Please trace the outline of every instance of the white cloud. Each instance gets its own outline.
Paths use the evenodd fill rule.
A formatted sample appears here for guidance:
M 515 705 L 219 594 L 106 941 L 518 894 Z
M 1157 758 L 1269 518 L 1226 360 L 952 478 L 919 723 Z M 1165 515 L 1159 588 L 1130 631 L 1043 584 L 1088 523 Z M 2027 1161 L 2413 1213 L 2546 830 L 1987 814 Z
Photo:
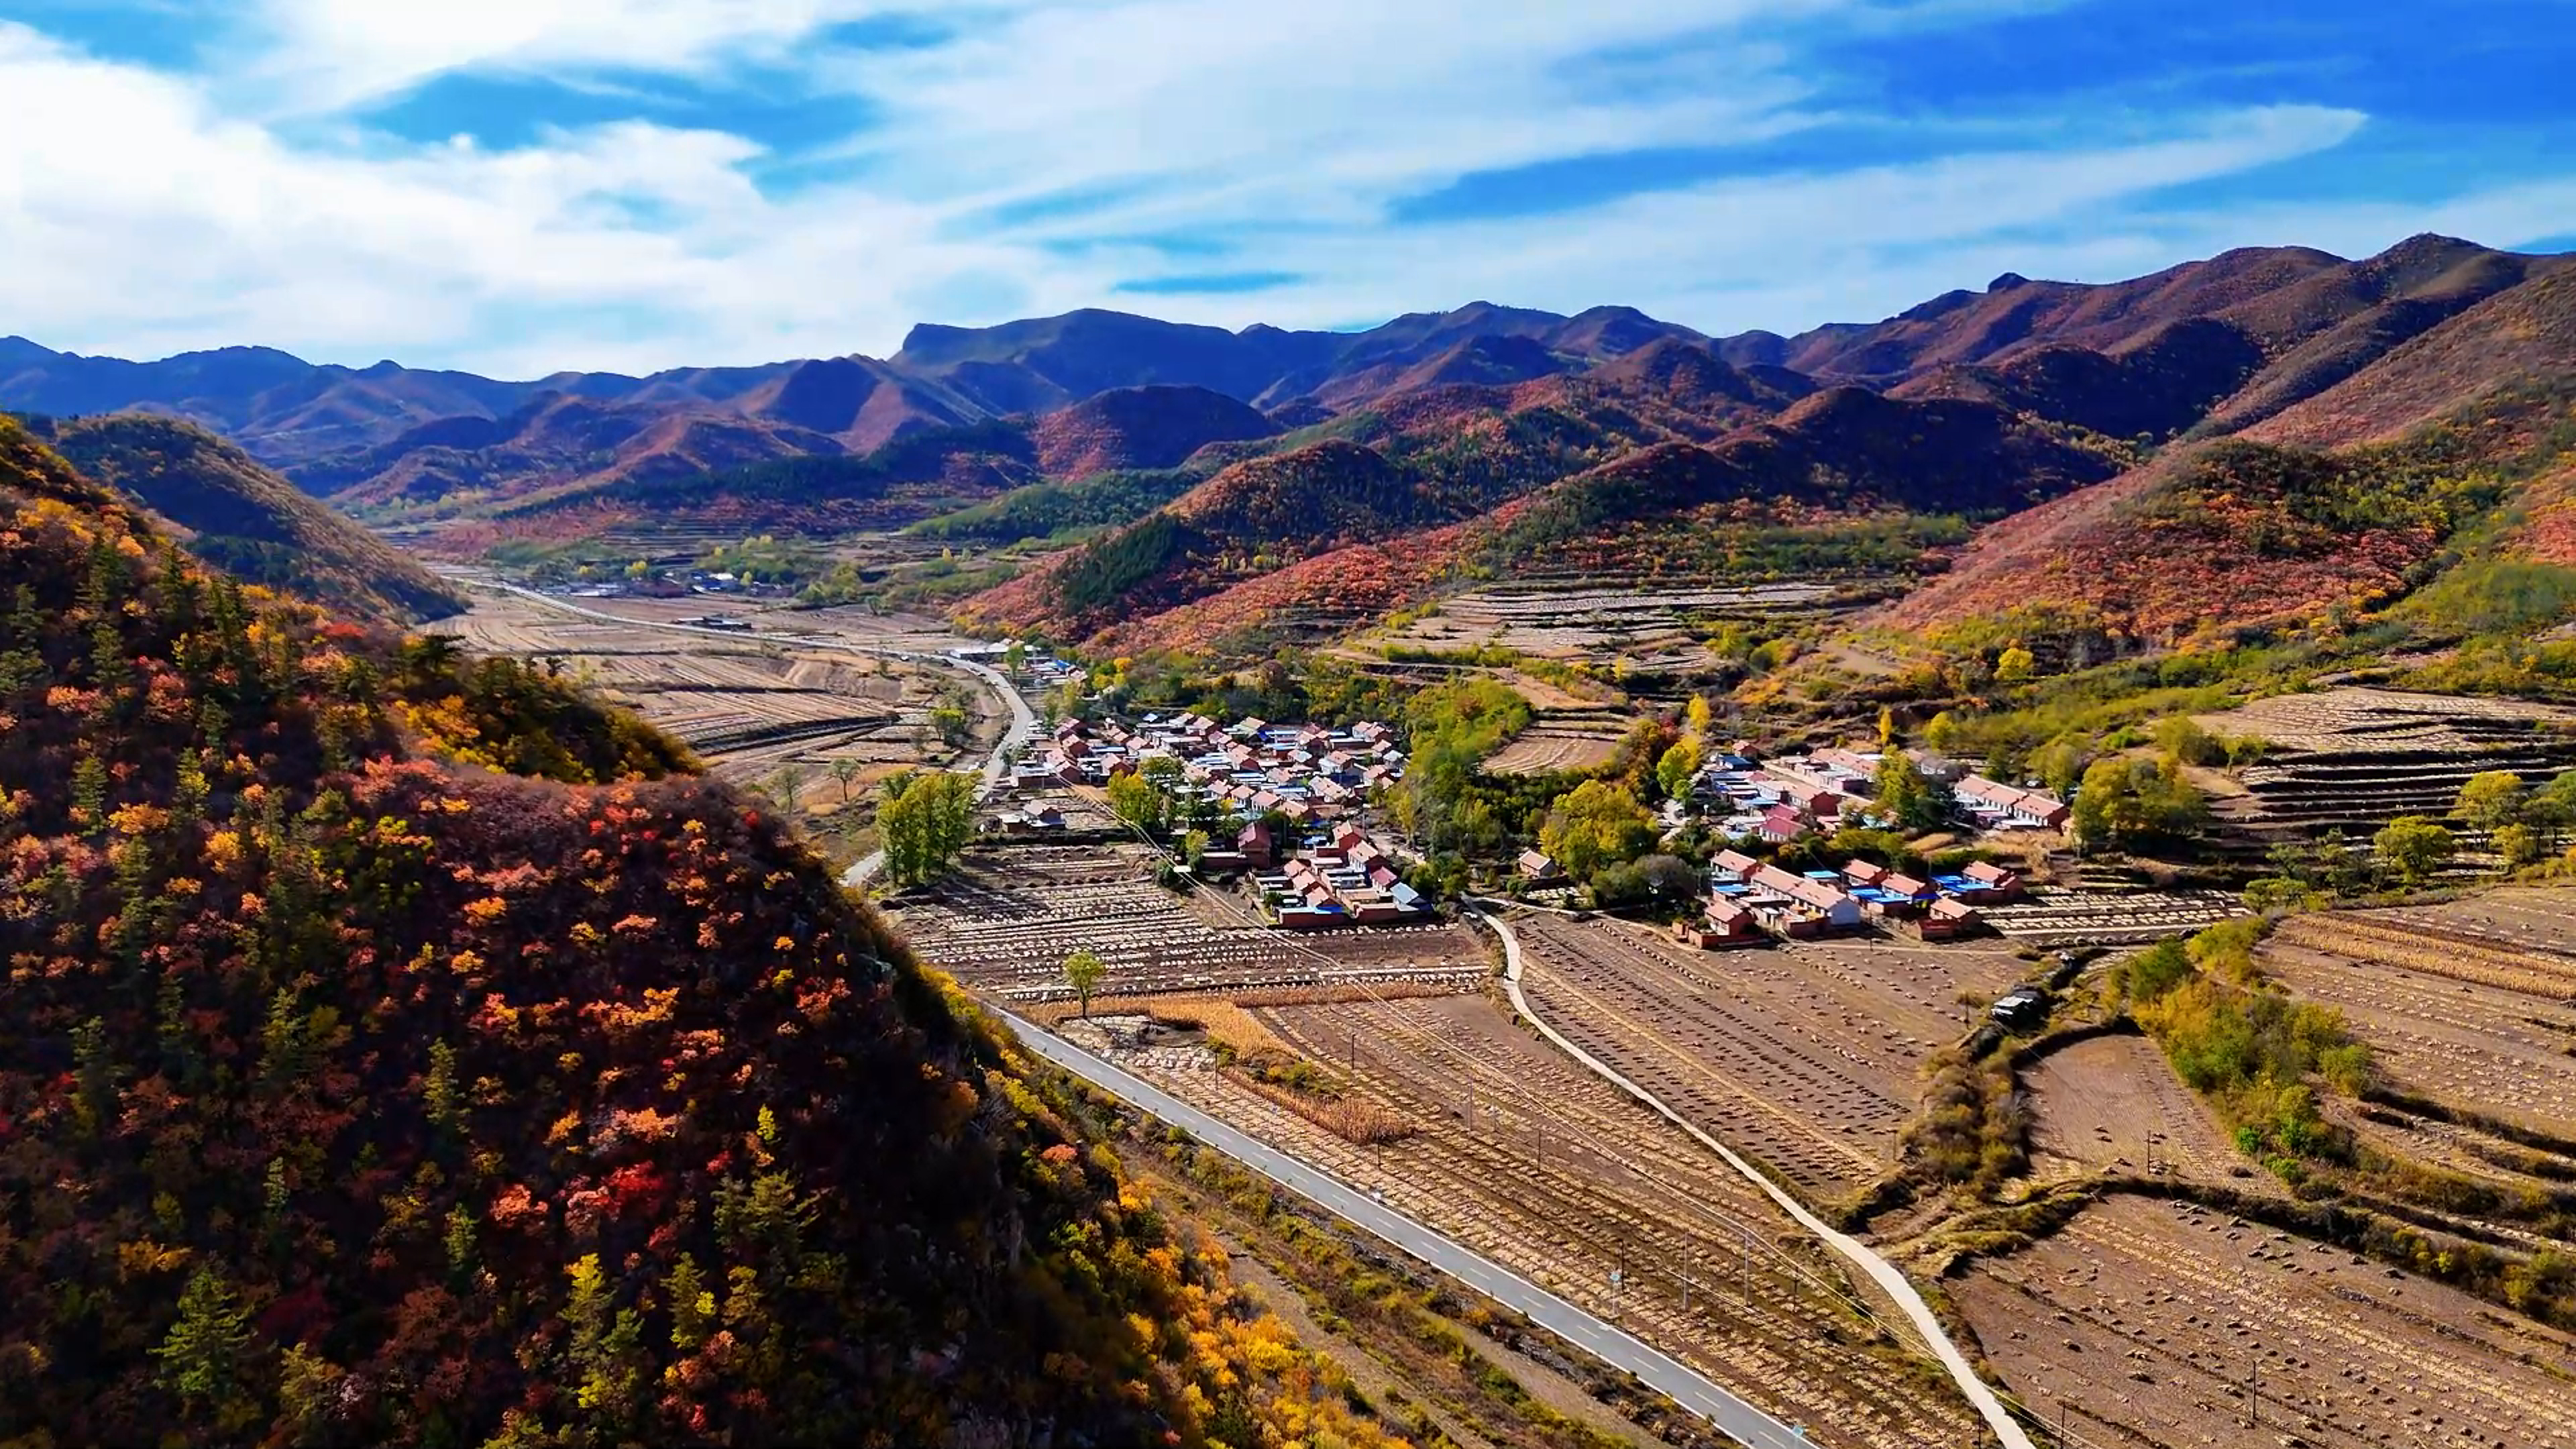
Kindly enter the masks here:
M 1486 298 L 1563 309 L 1620 300 L 1709 329 L 1873 316 L 1998 270 L 2121 275 L 2239 242 L 2296 240 L 2360 251 L 2431 224 L 2502 243 L 2558 229 L 2572 183 L 2503 188 L 2428 209 L 2350 205 L 2174 213 L 2152 194 L 2334 148 L 2364 124 L 2354 112 L 2292 105 L 2175 116 L 2095 116 L 2037 142 L 1920 162 L 1748 177 L 1536 217 L 1392 226 L 1390 206 L 1469 173 L 1645 147 L 1742 143 L 1794 131 L 1828 114 L 1792 27 L 1921 24 L 2024 0 L 1895 7 L 1858 0 L 1595 0 L 1580 6 L 1360 0 L 1255 7 L 1232 0 L 1014 0 L 978 7 L 953 44 L 863 51 L 816 46 L 821 26 L 899 12 L 883 0 L 266 0 L 223 74 L 194 77 L 94 59 L 21 25 L 0 31 L 0 331 L 126 356 L 233 342 L 269 342 L 329 360 L 450 364 L 515 375 L 891 350 L 913 320 L 976 322 L 1120 302 L 1119 280 L 1186 271 L 1281 272 L 1304 280 L 1253 296 L 1157 296 L 1146 309 L 1182 320 L 1317 326 Z M 748 60 L 866 100 L 880 122 L 842 144 L 848 179 L 766 194 L 750 178 L 778 160 L 742 136 L 637 122 L 553 132 L 514 150 L 409 143 L 368 131 L 350 109 L 458 70 L 589 77 L 616 68 L 721 77 Z M 1214 260 L 1068 240 L 1216 230 L 1236 234 L 1235 250 Z M 1027 205 L 1067 193 L 1095 195 L 1088 209 Z
M 552 67 L 688 72 L 740 57 L 786 57 L 795 41 L 821 27 L 914 9 L 888 0 L 258 0 L 258 27 L 267 45 L 249 74 L 291 109 L 326 110 L 394 95 L 445 72 L 496 68 L 537 71 Z

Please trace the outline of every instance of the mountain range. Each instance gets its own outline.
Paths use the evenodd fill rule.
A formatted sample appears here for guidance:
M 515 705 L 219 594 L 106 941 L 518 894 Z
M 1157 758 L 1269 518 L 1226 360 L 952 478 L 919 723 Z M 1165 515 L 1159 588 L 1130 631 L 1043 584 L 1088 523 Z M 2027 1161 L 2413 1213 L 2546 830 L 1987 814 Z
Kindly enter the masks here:
M 2221 441 L 2313 454 L 2384 444 L 2478 409 L 2482 397 L 2564 372 L 2569 257 L 2518 255 L 2428 234 L 2359 261 L 2305 248 L 2242 249 L 2125 282 L 2086 285 L 2005 275 L 1873 323 L 1713 337 L 1618 306 L 1567 316 L 1479 303 L 1348 333 L 1196 327 L 1096 310 L 982 328 L 917 326 L 894 356 L 500 382 L 460 373 L 313 366 L 268 349 L 224 349 L 138 365 L 0 340 L 0 407 L 36 414 L 160 411 L 216 429 L 305 489 L 375 519 L 436 519 L 468 551 L 502 535 L 567 538 L 627 521 L 814 530 L 928 525 L 998 543 L 1107 529 L 961 607 L 976 622 L 1128 644 L 1203 644 L 1286 614 L 1349 621 L 1418 597 L 1461 570 L 1725 573 L 1840 529 L 1868 539 L 1867 569 L 1932 582 L 1897 617 L 1916 624 L 2039 592 L 2164 631 L 2208 622 L 2194 598 L 2138 599 L 2111 587 L 2116 568 L 2067 575 L 2063 529 L 2125 557 L 2137 496 L 2167 500 Z M 2286 610 L 2319 602 L 2316 590 L 2395 588 L 2410 565 L 2343 571 L 2329 562 L 2257 602 Z M 2025 538 L 2059 552 L 2033 562 L 2010 553 Z

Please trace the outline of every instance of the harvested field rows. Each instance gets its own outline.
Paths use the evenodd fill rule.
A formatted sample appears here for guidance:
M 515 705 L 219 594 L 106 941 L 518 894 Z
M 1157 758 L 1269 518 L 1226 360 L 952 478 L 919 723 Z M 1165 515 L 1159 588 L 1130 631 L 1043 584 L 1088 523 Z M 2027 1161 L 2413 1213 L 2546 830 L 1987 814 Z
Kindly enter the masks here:
M 1491 972 L 1483 941 L 1461 927 L 1429 925 L 1371 928 L 1296 936 L 1263 926 L 1214 927 L 1149 879 L 1143 858 L 1098 847 L 1035 847 L 971 859 L 963 870 L 893 902 L 906 933 L 920 952 L 972 988 L 1015 1002 L 1068 997 L 1061 964 L 1076 948 L 1094 950 L 1108 966 L 1103 995 L 1142 995 L 1320 984 L 1336 980 L 1438 981 L 1466 989 Z
M 1558 727 L 1542 723 L 1529 729 L 1484 762 L 1484 769 L 1496 775 L 1526 775 L 1593 769 L 1610 762 L 1616 755 L 1622 736 L 1615 726 L 1588 728 Z
M 2278 1192 L 2277 1179 L 2249 1168 L 2207 1106 L 2176 1075 L 2155 1043 L 2136 1034 L 2094 1037 L 2061 1049 L 2023 1071 L 2021 1080 L 2034 1099 L 2035 1119 L 2032 1141 L 2035 1177 L 2044 1181 L 2096 1172 L 2127 1173 L 2233 1186 L 2241 1191 Z
M 2482 771 L 2508 770 L 2538 781 L 2576 764 L 2576 711 L 2515 701 L 2347 688 L 2267 698 L 2237 710 L 2202 718 L 2206 727 L 2262 739 L 2274 747 L 2272 757 L 2241 772 L 2247 794 L 2220 802 L 2219 816 L 2258 848 L 2261 842 L 2338 830 L 2359 839 L 2402 814 L 2445 815 L 2467 778 Z
M 1394 1206 L 1680 1355 L 1743 1396 L 1809 1428 L 1819 1444 L 1876 1448 L 1965 1442 L 1973 1424 L 1965 1407 L 1943 1391 L 1927 1390 L 1893 1351 L 1859 1344 L 1868 1331 L 1837 1298 L 1849 1288 L 1773 1207 L 1684 1136 L 1510 1023 L 1485 997 L 1270 1009 L 1254 1013 L 1304 1055 L 1356 1084 L 1357 1094 L 1412 1123 L 1414 1134 L 1377 1150 L 1356 1147 L 1211 1071 L 1164 1072 L 1167 1088 L 1357 1185 L 1379 1191 Z M 1547 1103 L 1549 1128 L 1526 1108 L 1533 1098 Z M 1613 1299 L 1611 1270 L 1622 1269 L 1628 1282 Z M 1682 1306 L 1684 1274 L 1692 1280 L 1687 1313 Z
M 2046 949 L 2084 945 L 2142 944 L 2195 931 L 2230 917 L 2250 914 L 2236 897 L 2220 891 L 2133 891 L 2036 888 L 2023 902 L 1979 908 L 1981 917 L 1999 933 L 2015 941 Z
M 2149 1446 L 2299 1444 L 2316 1449 L 2411 1449 L 2473 1445 L 2496 1449 L 2576 1449 L 2576 1340 L 2455 1292 L 2185 1203 L 2117 1195 L 2086 1209 L 2060 1233 L 2011 1257 L 1980 1263 L 1948 1288 L 2004 1380 L 2051 1426 L 2061 1419 L 2090 1444 Z
M 2337 955 L 2356 962 L 2387 966 L 2563 1002 L 2576 1002 L 2576 957 L 2522 948 L 2460 932 L 2388 917 L 2357 913 L 2296 916 L 2282 922 L 2275 935 L 2284 944 Z
M 1619 923 L 1535 917 L 1515 923 L 1524 944 L 1524 988 L 1534 1008 L 1571 1039 L 1737 1150 L 1762 1160 L 1815 1195 L 1841 1196 L 1865 1186 L 1893 1164 L 1898 1135 L 1916 1109 L 1921 1062 L 1966 1031 L 1955 999 L 1962 990 L 1991 995 L 2017 978 L 2023 963 L 1992 948 L 1881 946 L 1863 941 L 1715 955 L 1686 951 L 1657 934 Z
M 2537 996 L 2460 978 L 2456 969 L 2434 974 L 2384 960 L 2356 960 L 2342 944 L 2327 950 L 2302 943 L 2311 938 L 2305 931 L 2277 936 L 2261 952 L 2265 971 L 2301 995 L 2341 1009 L 2384 1068 L 2404 1090 L 2469 1110 L 2501 1117 L 2561 1138 L 2576 1136 L 2576 1017 L 2563 999 Z
M 1833 588 L 1818 583 L 1784 583 L 1754 586 L 1684 585 L 1642 590 L 1627 582 L 1589 579 L 1524 580 L 1478 589 L 1444 601 L 1436 611 L 1393 635 L 1395 644 L 1421 649 L 1460 650 L 1491 644 L 1526 655 L 1567 659 L 1676 647 L 1697 650 L 1693 631 L 1712 619 L 1771 618 L 1825 612 L 1835 607 Z

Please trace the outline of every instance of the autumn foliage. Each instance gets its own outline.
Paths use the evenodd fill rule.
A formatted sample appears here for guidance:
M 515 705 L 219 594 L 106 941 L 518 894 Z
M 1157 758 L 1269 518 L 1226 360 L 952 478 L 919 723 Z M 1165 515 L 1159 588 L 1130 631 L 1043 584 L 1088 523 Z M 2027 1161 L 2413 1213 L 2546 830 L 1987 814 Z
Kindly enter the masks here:
M 0 1442 L 35 1444 L 825 1442 L 872 1445 L 1275 1443 L 1328 1426 L 1350 1444 L 1382 1443 L 1273 1323 L 1237 1312 L 1215 1261 L 1175 1235 L 993 1039 L 775 822 L 691 770 L 678 747 L 543 677 L 340 624 L 212 576 L 5 423 L 0 428 L 0 1145 Z

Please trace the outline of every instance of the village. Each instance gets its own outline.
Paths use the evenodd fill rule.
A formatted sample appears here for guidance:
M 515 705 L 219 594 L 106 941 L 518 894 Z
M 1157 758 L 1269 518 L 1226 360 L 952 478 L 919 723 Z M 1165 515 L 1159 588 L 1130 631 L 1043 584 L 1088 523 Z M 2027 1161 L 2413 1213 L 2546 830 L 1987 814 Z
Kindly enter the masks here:
M 2249 915 L 2238 893 L 2088 862 L 2075 842 L 2081 796 L 2034 786 L 2024 770 L 1874 741 L 1825 738 L 1767 746 L 1666 714 L 1653 756 L 1608 754 L 1532 783 L 1487 770 L 1454 799 L 1408 705 L 1314 719 L 1127 700 L 1118 669 L 860 609 L 786 611 L 716 578 L 660 581 L 585 601 L 495 593 L 459 629 L 484 648 L 574 660 L 689 741 L 716 770 L 765 791 L 848 867 L 876 845 L 881 789 L 941 771 L 984 782 L 961 855 L 921 877 L 868 884 L 916 952 L 978 998 L 1098 1055 L 1636 1333 L 1709 1376 L 1856 1447 L 1969 1441 L 1966 1404 L 1922 1389 L 1919 1340 L 1763 1188 L 1709 1153 L 1701 1131 L 1828 1221 L 1862 1223 L 1874 1252 L 1938 1265 L 1944 1209 L 1885 1208 L 1944 1188 L 1930 1162 L 2001 1163 L 2008 1196 L 2114 1179 L 2261 1202 L 2267 1181 L 2149 1039 L 2104 1030 L 2108 985 L 2140 949 Z M 2573 1134 L 2563 1090 L 2563 894 L 2533 891 L 2525 901 L 2292 919 L 2265 948 L 2265 969 L 2389 1042 L 2387 1059 L 2429 1098 L 2514 1114 L 2495 1129 L 2372 1106 L 2364 1140 L 2529 1185 L 2562 1161 L 2498 1132 Z M 2214 1422 L 2189 1382 L 2218 1341 L 2175 1306 L 2097 1301 L 2057 1266 L 2192 1264 L 2203 1305 L 2299 1342 L 2310 1306 L 2233 1279 L 2209 1238 L 2237 1230 L 2222 1213 L 2116 1196 L 2040 1247 L 1944 1284 L 2014 1388 L 2079 1383 L 2097 1435 Z M 2543 753 L 2516 721 L 2375 691 L 2290 699 L 2240 728 L 2287 743 L 2214 804 L 2231 829 L 2279 834 L 2356 817 L 2357 793 L 2439 811 L 2481 765 Z M 2499 1335 L 2477 1362 L 2557 1345 L 2513 1344 L 2454 1289 L 2409 1282 L 2406 1303 L 2434 1326 L 2368 1306 L 2371 1331 L 2416 1353 L 2435 1329 Z M 1546 848 L 1586 788 L 1615 801 L 1617 850 L 1568 863 Z M 1641 1245 L 1671 1264 L 1739 1257 L 1740 1292 L 1640 1267 Z M 2164 1338 L 2153 1386 L 2103 1372 L 2147 1326 Z M 1498 810 L 1504 831 L 1458 868 L 1458 810 Z M 2032 1306 L 2081 1320 L 2045 1343 L 2013 1336 Z M 1678 737 L 1688 770 L 1656 768 Z M 1831 1371 L 1780 1375 L 1785 1358 Z

